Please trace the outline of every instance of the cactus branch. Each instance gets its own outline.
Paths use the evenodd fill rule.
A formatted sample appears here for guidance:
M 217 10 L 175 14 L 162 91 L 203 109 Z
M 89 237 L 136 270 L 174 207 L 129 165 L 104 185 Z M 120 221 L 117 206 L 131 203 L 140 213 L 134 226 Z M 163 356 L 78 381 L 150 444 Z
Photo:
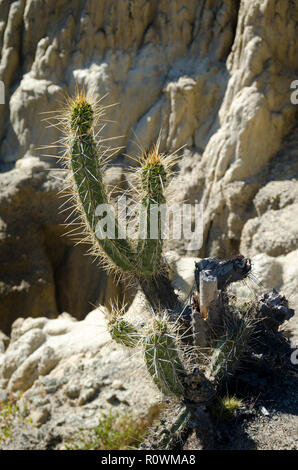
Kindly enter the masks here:
M 125 239 L 118 238 L 119 228 L 117 220 L 111 212 L 107 211 L 105 221 L 107 229 L 112 226 L 114 233 L 110 234 L 104 234 L 101 229 L 103 214 L 97 215 L 97 208 L 104 204 L 108 204 L 108 198 L 103 181 L 103 165 L 99 156 L 97 146 L 94 141 L 92 132 L 93 128 L 93 110 L 90 104 L 83 95 L 79 95 L 71 104 L 70 121 L 70 166 L 72 171 L 75 184 L 75 190 L 79 204 L 86 219 L 86 228 L 91 234 L 95 244 L 94 250 L 97 254 L 102 255 L 102 250 L 115 266 L 126 272 L 131 272 L 135 270 L 134 254 L 128 241 Z
M 145 337 L 143 343 L 145 360 L 148 370 L 157 386 L 164 394 L 169 395 L 183 396 L 184 392 L 182 380 L 186 373 L 179 357 L 175 341 L 173 337 L 168 330 L 166 324 L 159 321 L 155 321 L 154 330 Z

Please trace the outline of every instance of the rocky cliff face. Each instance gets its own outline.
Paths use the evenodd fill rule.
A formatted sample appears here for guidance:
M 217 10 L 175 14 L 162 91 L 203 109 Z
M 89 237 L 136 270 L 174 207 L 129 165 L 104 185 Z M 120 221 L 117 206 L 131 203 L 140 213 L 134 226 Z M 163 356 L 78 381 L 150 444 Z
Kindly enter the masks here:
M 86 256 L 85 250 L 79 246 L 74 247 L 71 239 L 65 235 L 66 230 L 63 225 L 66 212 L 62 215 L 59 208 L 63 201 L 56 195 L 62 189 L 61 172 L 49 171 L 48 165 L 32 157 L 19 160 L 15 169 L 0 175 L 0 330 L 8 333 L 14 320 L 20 317 L 46 315 L 51 318 L 64 311 L 70 311 L 77 319 L 81 319 L 90 311 L 90 307 L 98 302 L 107 303 L 119 293 L 119 288 L 111 278 Z
M 125 168 L 128 154 L 132 156 L 138 151 L 135 140 L 148 149 L 161 134 L 161 151 L 172 152 L 184 146 L 179 164 L 180 177 L 173 184 L 176 201 L 201 201 L 204 209 L 204 241 L 201 251 L 186 253 L 184 243 L 169 244 L 177 253 L 172 253 L 171 274 L 174 285 L 186 294 L 193 284 L 193 263 L 198 257 L 213 255 L 225 257 L 240 252 L 253 258 L 253 273 L 264 288 L 277 288 L 285 293 L 294 309 L 298 307 L 298 170 L 297 166 L 298 147 L 297 106 L 291 100 L 291 83 L 298 78 L 298 49 L 296 45 L 298 18 L 298 2 L 292 0 L 110 0 L 0 0 L 0 79 L 5 83 L 5 105 L 0 104 L 0 264 L 0 403 L 21 396 L 17 403 L 23 420 L 30 419 L 36 427 L 22 429 L 17 420 L 6 448 L 63 448 L 62 441 L 81 427 L 93 428 L 103 410 L 117 408 L 125 412 L 130 408 L 138 415 L 153 416 L 160 407 L 161 398 L 153 385 L 139 379 L 141 359 L 113 343 L 107 330 L 103 307 L 90 313 L 90 303 L 104 304 L 119 291 L 111 279 L 86 257 L 83 249 L 64 237 L 58 197 L 61 186 L 56 173 L 48 170 L 53 161 L 48 154 L 55 154 L 55 149 L 39 150 L 60 138 L 59 130 L 45 125 L 43 113 L 55 111 L 64 92 L 74 93 L 76 83 L 99 97 L 105 95 L 104 105 L 118 104 L 109 108 L 108 117 L 111 121 L 103 131 L 103 138 L 120 136 L 114 145 L 122 147 L 115 156 Z M 274 430 L 260 422 L 267 440 L 257 448 L 296 448 L 293 442 L 284 437 L 294 435 L 295 416 L 293 411 L 290 425 L 281 418 Z M 107 183 L 124 187 L 128 183 L 120 166 L 108 169 Z M 236 287 L 245 296 L 254 295 L 252 285 Z M 139 314 L 143 309 L 136 296 L 131 308 Z M 290 322 L 291 329 L 298 333 L 297 314 Z M 276 443 L 267 437 L 275 434 L 277 428 L 280 434 Z
M 298 227 L 294 215 L 297 211 L 297 106 L 291 103 L 291 82 L 297 78 L 298 51 L 296 45 L 298 13 L 298 3 L 291 0 L 172 0 L 129 0 L 113 1 L 19 0 L 12 2 L 1 0 L 0 5 L 0 47 L 1 51 L 0 78 L 5 83 L 6 104 L 0 116 L 0 158 L 2 169 L 9 169 L 20 158 L 36 155 L 44 160 L 48 159 L 38 147 L 58 140 L 58 131 L 54 128 L 47 129 L 40 113 L 55 110 L 61 91 L 74 91 L 76 82 L 98 96 L 108 93 L 104 104 L 120 103 L 109 110 L 109 119 L 116 121 L 105 128 L 103 137 L 124 136 L 116 142 L 124 147 L 118 154 L 133 154 L 136 150 L 134 143 L 137 136 L 145 149 L 153 143 L 162 129 L 162 150 L 173 151 L 186 144 L 180 166 L 182 177 L 178 193 L 180 199 L 199 200 L 204 204 L 204 244 L 201 252 L 193 255 L 228 255 L 239 250 L 250 256 L 264 253 L 278 263 L 287 255 L 291 267 L 297 265 Z
M 118 123 L 108 127 L 106 134 L 126 136 L 121 143 L 131 150 L 131 135 L 134 130 L 146 148 L 156 139 L 161 127 L 164 129 L 164 146 L 169 149 L 186 144 L 203 149 L 216 127 L 217 112 L 223 98 L 229 77 L 226 62 L 234 41 L 238 12 L 238 1 L 234 0 L 200 2 L 180 0 L 172 1 L 147 1 L 141 0 L 68 2 L 64 0 L 33 1 L 21 0 L 13 2 L 1 2 L 2 29 L 1 36 L 2 55 L 0 69 L 0 78 L 6 83 L 7 103 L 1 126 L 1 160 L 7 164 L 33 151 L 36 146 L 54 141 L 57 134 L 56 130 L 49 132 L 41 122 L 40 112 L 54 110 L 60 91 L 73 90 L 75 81 L 98 95 L 109 93 L 106 103 L 120 103 L 110 112 L 110 118 Z

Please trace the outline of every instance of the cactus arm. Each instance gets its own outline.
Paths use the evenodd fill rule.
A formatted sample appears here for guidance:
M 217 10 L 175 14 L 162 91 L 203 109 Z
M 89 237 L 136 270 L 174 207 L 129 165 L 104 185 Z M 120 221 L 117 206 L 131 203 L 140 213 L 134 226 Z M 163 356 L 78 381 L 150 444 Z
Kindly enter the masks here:
M 126 320 L 121 319 L 116 321 L 109 324 L 109 331 L 112 338 L 114 340 L 118 343 L 128 347 L 136 347 L 140 340 L 141 336 L 137 329 L 133 325 L 129 324 Z
M 75 192 L 87 222 L 87 231 L 91 233 L 96 243 L 95 252 L 99 252 L 101 247 L 109 259 L 119 268 L 123 271 L 133 271 L 135 267 L 135 257 L 129 242 L 125 239 L 118 238 L 119 228 L 117 220 L 108 210 L 106 217 L 107 227 L 115 227 L 114 238 L 104 237 L 98 228 L 98 224 L 103 216 L 97 215 L 97 210 L 98 206 L 108 203 L 108 199 L 105 189 L 102 176 L 102 168 L 98 157 L 96 145 L 93 139 L 92 132 L 92 109 L 88 102 L 82 100 L 78 103 L 74 102 L 71 118 L 70 126 L 73 134 L 70 149 L 70 166 L 72 171 L 75 184 Z
M 162 437 L 158 445 L 158 449 L 167 450 L 171 449 L 179 437 L 183 432 L 187 426 L 192 416 L 192 413 L 190 408 L 184 405 L 179 409 L 178 415 L 176 419 L 170 428 L 167 434 Z
M 140 226 L 140 233 L 143 238 L 139 240 L 137 249 L 138 255 L 138 262 L 144 275 L 148 277 L 153 276 L 160 272 L 162 261 L 162 248 L 163 244 L 162 237 L 162 216 L 159 210 L 162 203 L 165 204 L 166 200 L 163 193 L 164 187 L 166 183 L 166 172 L 159 155 L 157 145 L 149 155 L 145 157 L 145 162 L 142 167 L 141 180 L 142 194 L 143 192 Z M 155 238 L 152 238 L 152 228 L 150 224 L 152 222 L 157 223 Z
M 253 331 L 251 320 L 244 315 L 241 315 L 237 312 L 231 311 L 226 319 L 225 332 L 224 336 L 216 342 L 211 358 L 211 362 L 210 366 L 211 376 L 215 378 L 219 382 L 223 382 L 233 375 L 240 365 L 241 361 L 247 352 L 250 338 Z
M 147 368 L 155 383 L 162 392 L 167 395 L 183 396 L 184 390 L 182 383 L 183 378 L 186 374 L 183 366 L 180 360 L 174 339 L 169 333 L 166 326 L 157 323 L 154 331 L 145 337 L 143 343 L 145 360 Z

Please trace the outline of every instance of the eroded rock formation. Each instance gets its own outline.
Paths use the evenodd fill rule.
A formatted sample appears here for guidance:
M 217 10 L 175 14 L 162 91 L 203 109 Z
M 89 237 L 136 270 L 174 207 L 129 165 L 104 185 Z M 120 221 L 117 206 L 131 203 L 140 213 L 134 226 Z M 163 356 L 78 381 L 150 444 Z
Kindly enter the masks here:
M 9 333 L 11 324 L 19 317 L 46 315 L 51 318 L 65 311 L 70 311 L 77 319 L 81 319 L 89 312 L 92 305 L 98 302 L 108 302 L 111 297 L 115 298 L 119 289 L 111 278 L 86 256 L 85 250 L 79 246 L 74 247 L 73 241 L 64 234 L 68 230 L 63 226 L 65 215 L 60 213 L 60 207 L 63 202 L 56 194 L 62 189 L 61 179 L 63 175 L 59 172 L 49 172 L 47 164 L 32 157 L 19 160 L 16 169 L 0 175 L 0 305 L 0 330 Z
M 122 136 L 115 144 L 124 147 L 118 155 L 136 153 L 134 132 L 145 148 L 151 147 L 161 129 L 161 148 L 169 153 L 186 144 L 180 166 L 182 178 L 176 193 L 181 200 L 200 200 L 204 206 L 204 244 L 201 251 L 191 254 L 197 256 L 230 256 L 240 251 L 247 257 L 264 253 L 279 263 L 276 257 L 286 257 L 293 262 L 297 246 L 297 192 L 297 125 L 297 106 L 291 102 L 291 83 L 297 76 L 298 51 L 296 46 L 298 7 L 292 0 L 204 0 L 198 2 L 191 0 L 158 1 L 126 0 L 108 2 L 91 0 L 84 2 L 17 0 L 13 2 L 2 0 L 0 4 L 0 78 L 5 83 L 6 103 L 0 115 L 0 160 L 3 171 L 11 168 L 17 160 L 35 155 L 44 160 L 48 159 L 38 147 L 49 144 L 60 136 L 55 127 L 47 128 L 40 113 L 55 110 L 61 91 L 74 92 L 76 82 L 98 96 L 108 93 L 104 104 L 120 103 L 109 109 L 108 118 L 114 121 L 105 128 L 103 137 Z M 294 269 L 291 263 L 282 276 L 293 279 L 287 273 Z M 1 213 L 2 227 L 8 223 Z M 5 177 L 14 180 L 13 171 Z M 186 252 L 181 244 L 181 254 Z M 34 186 L 34 178 L 28 184 Z
M 9 440 L 3 444 L 12 445 L 16 448 L 47 448 L 54 435 L 55 445 L 65 439 L 75 437 L 80 429 L 91 429 L 97 426 L 98 420 L 101 415 L 110 411 L 124 414 L 133 409 L 134 418 L 142 416 L 150 421 L 156 416 L 163 401 L 160 393 L 143 371 L 144 367 L 142 355 L 116 344 L 109 335 L 104 307 L 100 307 L 88 314 L 83 321 L 79 321 L 67 314 L 60 315 L 58 319 L 36 318 L 20 318 L 13 324 L 10 343 L 5 352 L 0 354 L 0 403 L 5 402 L 9 397 L 17 400 L 20 414 L 23 419 L 22 426 L 16 421 L 12 426 L 13 441 Z M 28 419 L 34 424 L 25 426 Z

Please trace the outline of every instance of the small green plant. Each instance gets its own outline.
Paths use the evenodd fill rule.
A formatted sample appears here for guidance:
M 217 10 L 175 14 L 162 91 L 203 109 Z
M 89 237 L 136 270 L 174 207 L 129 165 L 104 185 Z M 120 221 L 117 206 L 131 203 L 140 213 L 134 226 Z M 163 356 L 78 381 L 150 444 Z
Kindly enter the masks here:
M 147 431 L 148 423 L 146 420 L 140 418 L 136 419 L 130 414 L 123 414 L 110 412 L 102 415 L 96 427 L 91 430 L 81 430 L 73 439 L 68 441 L 66 445 L 67 450 L 130 450 L 137 449 L 141 443 Z
M 136 347 L 140 339 L 140 334 L 136 328 L 135 328 L 125 320 L 120 319 L 118 320 L 111 320 L 109 324 L 109 331 L 112 338 L 114 340 L 118 343 L 128 347 Z
M 226 396 L 222 398 L 222 403 L 223 409 L 224 409 L 229 413 L 235 414 L 235 412 L 241 408 L 243 404 L 242 401 L 235 396 L 229 397 L 230 396 Z
M 9 401 L 0 404 L 0 443 L 11 438 L 13 429 L 17 422 L 19 427 L 23 423 L 29 423 L 32 421 L 28 418 L 24 419 L 21 415 L 17 404 Z
M 18 409 L 17 405 L 13 404 L 7 402 L 7 403 L 2 404 L 0 407 L 0 442 L 10 437 L 11 435 L 11 429 L 13 422 L 13 421 L 18 413 Z

